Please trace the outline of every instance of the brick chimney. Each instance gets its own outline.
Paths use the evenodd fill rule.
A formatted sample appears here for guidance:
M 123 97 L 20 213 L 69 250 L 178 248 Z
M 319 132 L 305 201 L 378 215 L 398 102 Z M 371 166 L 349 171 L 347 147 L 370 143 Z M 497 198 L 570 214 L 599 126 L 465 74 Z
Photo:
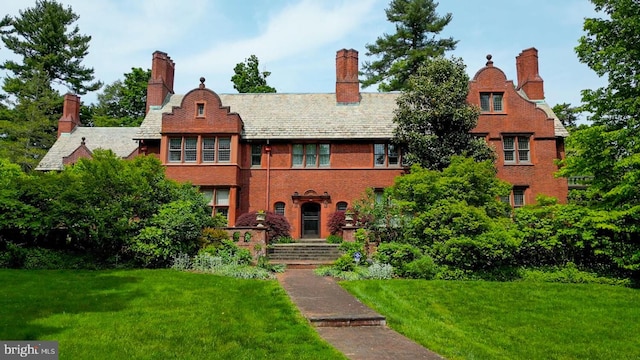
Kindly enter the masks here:
M 63 114 L 58 122 L 58 130 L 57 137 L 59 138 L 62 133 L 71 133 L 76 127 L 80 125 L 80 97 L 76 95 L 68 93 L 64 96 L 63 109 Z
M 538 51 L 534 48 L 530 48 L 522 51 L 516 58 L 517 75 L 518 79 L 518 85 L 517 89 L 523 89 L 524 91 L 531 100 L 543 100 L 544 98 L 543 80 L 538 73 Z
M 151 78 L 149 79 L 147 91 L 147 113 L 151 106 L 161 106 L 166 98 L 168 94 L 173 94 L 175 64 L 166 53 L 159 51 L 154 51 L 152 58 Z
M 358 74 L 358 52 L 353 49 L 343 49 L 336 52 L 336 101 L 340 104 L 356 104 L 360 102 L 360 98 Z

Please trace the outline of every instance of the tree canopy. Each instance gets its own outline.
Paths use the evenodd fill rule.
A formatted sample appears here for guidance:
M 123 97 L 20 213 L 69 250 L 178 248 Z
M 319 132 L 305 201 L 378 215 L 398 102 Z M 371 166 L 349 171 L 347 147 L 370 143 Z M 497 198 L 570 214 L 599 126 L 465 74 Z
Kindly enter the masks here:
M 468 104 L 467 99 L 469 78 L 465 71 L 465 66 L 460 58 L 445 59 L 443 56 L 426 60 L 425 64 L 417 70 L 416 74 L 409 77 L 406 91 L 398 98 L 394 121 L 397 125 L 394 131 L 394 141 L 402 146 L 404 163 L 409 164 L 418 164 L 425 168 L 441 170 L 448 166 L 452 155 L 467 155 L 479 160 L 494 159 L 495 154 L 483 139 L 476 138 L 470 132 L 476 125 L 480 112 L 478 108 Z
M 102 93 L 98 94 L 98 103 L 93 110 L 93 117 L 92 121 L 94 126 L 139 126 L 144 118 L 146 111 L 146 106 L 147 86 L 151 73 L 150 69 L 145 70 L 133 67 L 130 72 L 124 74 L 124 81 L 118 80 L 105 86 Z
M 563 126 L 569 130 L 575 129 L 578 121 L 581 108 L 572 106 L 568 103 L 564 103 L 560 104 L 557 104 L 552 108 L 553 112 L 557 115 Z
M 410 75 L 415 74 L 422 63 L 431 58 L 442 56 L 446 51 L 455 49 L 457 42 L 452 37 L 446 38 L 435 38 L 453 18 L 450 12 L 441 17 L 436 13 L 437 3 L 432 0 L 392 0 L 385 12 L 388 20 L 395 25 L 396 33 L 392 34 L 385 34 L 377 39 L 375 43 L 365 45 L 368 51 L 365 55 L 376 57 L 375 61 L 364 61 L 362 75 L 365 75 L 362 84 L 364 88 L 378 83 L 379 91 L 391 91 L 402 90 L 407 87 Z
M 276 89 L 268 85 L 266 78 L 272 73 L 268 71 L 259 72 L 259 61 L 256 55 L 252 55 L 242 63 L 238 63 L 234 69 L 234 74 L 231 79 L 234 84 L 234 88 L 240 93 L 275 93 Z
M 49 83 L 59 83 L 67 87 L 71 91 L 81 95 L 89 91 L 97 90 L 102 84 L 98 81 L 94 82 L 93 69 L 82 66 L 81 62 L 88 53 L 89 43 L 92 37 L 80 34 L 78 25 L 73 25 L 79 18 L 70 7 L 65 8 L 62 4 L 55 1 L 45 0 L 37 0 L 35 7 L 19 11 L 20 15 L 15 17 L 5 16 L 0 23 L 2 30 L 1 38 L 6 48 L 22 57 L 21 61 L 5 60 L 0 67 L 14 74 L 5 79 L 4 88 L 8 93 L 16 95 L 24 86 L 27 80 L 33 77 L 35 73 L 41 73 Z
M 6 94 L 3 99 L 9 102 L 9 106 L 0 108 L 0 156 L 5 157 L 18 164 L 26 171 L 32 170 L 55 141 L 57 121 L 62 113 L 62 98 L 54 85 L 63 85 L 73 92 L 81 94 L 98 89 L 102 83 L 93 80 L 93 69 L 82 66 L 81 62 L 87 53 L 91 37 L 79 34 L 78 26 L 74 24 L 78 17 L 69 7 L 65 8 L 55 1 L 38 0 L 33 8 L 20 11 L 17 17 L 5 16 L 0 22 L 0 38 L 4 44 L 5 48 L 17 55 L 16 59 L 6 60 L 0 64 L 0 68 L 6 70 L 7 74 L 3 81 L 2 87 Z
M 584 109 L 590 113 L 594 126 L 575 131 L 567 142 L 567 158 L 561 172 L 564 176 L 584 175 L 593 177 L 588 192 L 594 204 L 611 208 L 640 206 L 640 89 L 637 84 L 640 79 L 640 3 L 633 0 L 592 0 L 595 10 L 602 13 L 601 17 L 585 19 L 584 24 L 585 35 L 581 38 L 576 49 L 579 60 L 586 64 L 598 74 L 607 78 L 607 85 L 597 89 L 583 90 Z

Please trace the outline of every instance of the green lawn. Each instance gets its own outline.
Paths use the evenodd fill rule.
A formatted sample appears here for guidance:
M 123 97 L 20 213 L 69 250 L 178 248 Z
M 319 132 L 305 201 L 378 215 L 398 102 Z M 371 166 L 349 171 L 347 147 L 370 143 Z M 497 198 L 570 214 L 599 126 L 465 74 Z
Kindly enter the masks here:
M 299 314 L 276 281 L 241 280 L 169 270 L 86 271 L 48 271 L 0 270 L 0 340 L 55 340 L 59 342 L 61 359 L 343 359 L 344 357 L 323 341 Z
M 389 326 L 449 359 L 640 359 L 640 290 L 601 285 L 516 282 L 507 283 L 485 282 L 388 280 L 384 281 L 357 281 L 340 283 L 348 290 L 367 304 L 386 316 Z

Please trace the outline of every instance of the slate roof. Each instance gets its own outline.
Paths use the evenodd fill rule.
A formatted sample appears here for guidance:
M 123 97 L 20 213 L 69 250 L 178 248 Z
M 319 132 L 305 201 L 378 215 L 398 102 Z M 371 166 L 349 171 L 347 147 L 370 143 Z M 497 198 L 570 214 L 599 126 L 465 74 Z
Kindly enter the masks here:
M 63 170 L 63 157 L 68 156 L 81 145 L 82 139 L 85 136 L 85 144 L 92 152 L 99 148 L 106 149 L 110 149 L 117 155 L 121 157 L 125 157 L 131 154 L 138 147 L 138 143 L 134 138 L 139 128 L 131 127 L 77 127 L 72 133 L 63 133 L 57 140 L 40 162 L 36 169 L 45 171 L 50 170 Z
M 526 93 L 523 89 L 518 89 L 517 93 L 526 100 L 535 102 L 537 107 L 541 109 L 546 113 L 549 118 L 553 118 L 554 122 L 554 129 L 556 137 L 563 137 L 565 138 L 569 136 L 569 133 L 564 126 L 552 109 L 544 100 L 530 100 Z
M 219 94 L 223 106 L 229 106 L 231 111 L 239 114 L 244 124 L 243 139 L 382 139 L 391 137 L 394 129 L 393 119 L 398 93 L 361 93 L 361 102 L 357 104 L 336 104 L 335 93 L 319 94 L 285 94 L 272 93 L 268 94 Z M 172 95 L 167 103 L 160 109 L 152 109 L 145 118 L 136 137 L 140 139 L 160 139 L 161 117 L 163 112 L 171 112 L 171 106 L 180 106 L 183 95 Z

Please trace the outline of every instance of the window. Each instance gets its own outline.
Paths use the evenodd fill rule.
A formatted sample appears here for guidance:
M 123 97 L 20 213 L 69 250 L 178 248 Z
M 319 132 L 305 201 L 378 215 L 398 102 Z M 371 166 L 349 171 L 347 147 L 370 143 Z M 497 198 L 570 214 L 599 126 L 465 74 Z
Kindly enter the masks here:
M 197 103 L 196 108 L 197 106 L 197 117 L 204 117 L 205 115 L 205 104 L 203 103 Z
M 214 162 L 215 160 L 215 138 L 203 138 L 202 147 L 202 161 L 205 162 Z
M 218 161 L 221 162 L 230 162 L 231 148 L 231 139 L 229 138 L 219 138 L 218 141 Z
M 374 144 L 374 163 L 376 167 L 393 167 L 399 165 L 399 160 L 400 156 L 396 145 L 390 144 Z
M 382 204 L 384 200 L 384 189 L 374 189 L 374 195 L 375 203 L 378 204 Z
M 207 202 L 208 206 L 210 206 L 212 210 L 212 213 L 218 214 L 222 214 L 223 216 L 228 217 L 228 211 L 229 207 L 230 189 L 226 188 L 205 188 L 199 190 Z
M 480 93 L 480 107 L 483 112 L 504 112 L 503 105 L 503 93 Z
M 515 208 L 525 206 L 525 192 L 528 186 L 518 186 L 513 188 L 512 193 L 507 196 L 503 196 L 499 199 L 503 202 L 506 203 Z
M 283 202 L 276 202 L 274 206 L 274 210 L 275 214 L 281 215 L 284 216 L 285 214 L 285 203 Z
M 188 137 L 186 138 L 185 139 L 185 150 L 184 148 L 185 157 L 184 161 L 187 162 L 195 162 L 197 158 L 197 138 L 195 137 Z
M 330 144 L 293 144 L 292 151 L 292 163 L 294 167 L 325 167 L 330 166 Z
M 252 144 L 251 147 L 251 165 L 253 166 L 257 166 L 261 165 L 262 149 L 262 145 L 256 144 Z
M 229 201 L 229 197 L 230 189 L 215 189 L 214 211 L 216 214 L 220 214 L 228 218 Z
M 197 158 L 197 137 L 186 137 L 184 138 L 178 137 L 174 138 L 169 138 L 169 162 L 195 162 Z
M 194 163 L 198 162 L 207 163 L 212 163 L 216 162 L 216 151 L 218 152 L 217 157 L 217 162 L 229 162 L 231 153 L 231 138 L 227 137 L 223 138 L 217 138 L 212 136 L 208 137 L 199 137 L 193 136 L 191 137 L 170 137 L 168 140 L 168 162 L 175 163 L 185 162 L 186 163 Z
M 169 162 L 181 162 L 182 158 L 182 138 L 170 138 L 169 141 Z
M 347 202 L 341 201 L 336 204 L 336 211 L 346 211 L 348 206 Z
M 531 163 L 530 152 L 530 146 L 529 142 L 530 138 L 529 136 L 503 136 L 503 144 L 504 162 L 513 164 L 516 163 Z

